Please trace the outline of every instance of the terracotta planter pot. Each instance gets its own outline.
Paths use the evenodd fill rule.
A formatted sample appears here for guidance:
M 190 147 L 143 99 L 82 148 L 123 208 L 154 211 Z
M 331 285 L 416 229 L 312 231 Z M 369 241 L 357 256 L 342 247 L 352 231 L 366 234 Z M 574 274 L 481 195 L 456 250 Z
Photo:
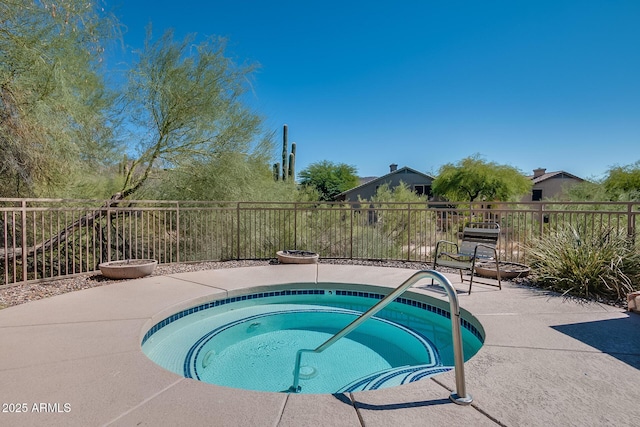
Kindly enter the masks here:
M 148 259 L 131 259 L 129 260 L 112 261 L 99 264 L 100 270 L 103 276 L 112 279 L 131 279 L 143 277 L 151 274 L 155 269 L 158 262 L 156 260 Z
M 317 253 L 307 251 L 287 250 L 277 252 L 278 262 L 285 264 L 308 264 L 317 263 L 319 256 Z
M 499 262 L 500 270 L 500 279 L 510 279 L 520 277 L 525 277 L 530 274 L 531 269 L 529 266 L 522 264 L 511 262 Z M 495 266 L 495 262 L 483 262 L 475 265 L 475 272 L 477 275 L 489 278 L 497 278 L 497 275 Z

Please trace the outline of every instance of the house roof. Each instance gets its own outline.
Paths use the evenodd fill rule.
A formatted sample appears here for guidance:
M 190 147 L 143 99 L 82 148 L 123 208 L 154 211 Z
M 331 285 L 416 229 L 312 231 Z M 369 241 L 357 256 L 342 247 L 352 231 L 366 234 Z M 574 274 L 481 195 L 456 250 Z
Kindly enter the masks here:
M 361 184 L 355 187 L 345 191 L 339 194 L 338 197 L 357 190 L 363 187 L 380 182 L 384 182 L 390 177 L 407 171 L 422 176 L 426 179 L 430 180 L 434 180 L 435 178 L 427 174 L 423 173 L 411 168 L 405 166 L 387 174 L 380 177 L 368 177 L 360 179 Z
M 359 181 L 358 186 L 361 186 L 378 178 L 375 176 L 370 176 L 368 177 L 359 177 Z
M 581 181 L 584 181 L 584 179 L 564 171 L 557 171 L 555 172 L 547 172 L 538 176 L 532 175 L 528 175 L 527 178 L 531 179 L 534 185 L 546 180 L 554 178 L 569 178 Z

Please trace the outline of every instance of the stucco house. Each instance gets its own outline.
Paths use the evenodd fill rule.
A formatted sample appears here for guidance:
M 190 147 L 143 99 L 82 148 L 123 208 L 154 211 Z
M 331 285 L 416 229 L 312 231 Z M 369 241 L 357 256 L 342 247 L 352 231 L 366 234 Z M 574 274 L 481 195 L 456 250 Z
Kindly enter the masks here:
M 558 198 L 562 198 L 563 193 L 570 186 L 585 181 L 584 179 L 563 171 L 548 172 L 543 168 L 533 169 L 533 175 L 528 176 L 533 182 L 532 193 L 522 198 L 522 202 L 533 201 L 540 201 L 545 199 Z
M 397 186 L 402 182 L 409 186 L 415 192 L 420 195 L 425 195 L 430 198 L 431 192 L 431 185 L 434 177 L 408 167 L 403 167 L 398 170 L 397 164 L 391 164 L 389 173 L 383 176 L 375 178 L 369 178 L 358 186 L 339 194 L 336 199 L 338 201 L 357 201 L 360 199 L 368 200 L 375 195 L 378 188 L 387 182 L 392 189 Z

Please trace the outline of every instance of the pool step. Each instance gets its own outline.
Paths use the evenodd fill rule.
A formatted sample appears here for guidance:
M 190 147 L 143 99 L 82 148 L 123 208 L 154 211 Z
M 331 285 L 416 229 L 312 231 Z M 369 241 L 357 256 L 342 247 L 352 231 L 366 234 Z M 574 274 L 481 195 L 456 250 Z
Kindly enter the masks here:
M 353 392 L 357 391 L 374 390 L 382 388 L 391 387 L 409 383 L 430 377 L 453 369 L 453 367 L 444 366 L 422 365 L 406 366 L 394 368 L 368 375 L 350 383 L 336 392 L 338 393 Z

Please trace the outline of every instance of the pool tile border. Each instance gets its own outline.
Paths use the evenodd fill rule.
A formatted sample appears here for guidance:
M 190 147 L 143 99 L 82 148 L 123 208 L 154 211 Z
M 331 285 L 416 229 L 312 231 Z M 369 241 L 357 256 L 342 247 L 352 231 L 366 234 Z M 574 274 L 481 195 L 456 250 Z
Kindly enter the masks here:
M 142 345 L 154 334 L 166 326 L 186 316 L 208 309 L 232 303 L 256 299 L 285 296 L 308 295 L 325 295 L 327 290 L 323 289 L 288 289 L 279 291 L 260 292 L 212 301 L 180 311 L 166 318 L 152 326 L 145 334 L 140 345 Z M 414 307 L 451 319 L 451 315 L 449 311 L 423 302 L 407 298 L 396 298 L 394 302 Z M 337 289 L 333 290 L 336 295 L 369 298 L 380 300 L 384 298 L 384 294 L 370 292 L 354 291 Z M 461 318 L 461 326 L 466 329 L 482 342 L 484 343 L 484 337 L 476 327 L 465 319 Z

